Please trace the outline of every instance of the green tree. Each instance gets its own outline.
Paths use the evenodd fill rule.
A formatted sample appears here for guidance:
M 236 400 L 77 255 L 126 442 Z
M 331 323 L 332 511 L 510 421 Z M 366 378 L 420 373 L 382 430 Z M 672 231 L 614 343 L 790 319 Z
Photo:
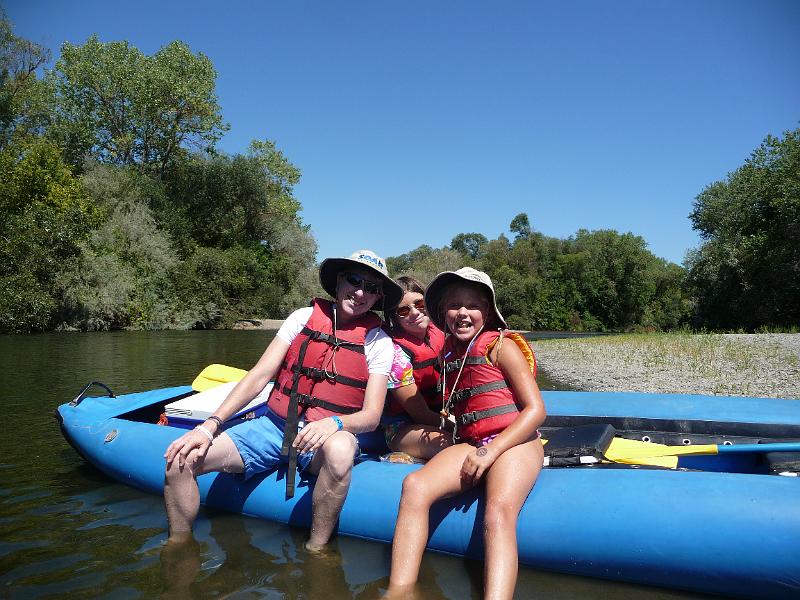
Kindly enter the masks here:
M 300 171 L 288 161 L 272 142 L 253 142 L 249 155 L 204 157 L 196 156 L 173 166 L 165 176 L 167 196 L 155 200 L 154 207 L 160 218 L 172 231 L 186 255 L 191 254 L 193 243 L 201 246 L 227 248 L 237 244 L 269 244 L 273 234 L 293 222 L 299 222 L 298 212 L 301 206 L 293 196 L 293 186 L 300 180 Z
M 64 326 L 84 330 L 103 330 L 124 328 L 159 329 L 185 325 L 186 318 L 182 313 L 183 300 L 173 293 L 173 272 L 179 270 L 179 263 L 168 234 L 160 229 L 148 205 L 148 196 L 153 190 L 153 181 L 130 168 L 94 164 L 89 167 L 82 177 L 82 183 L 104 219 L 79 245 L 80 253 L 65 262 L 58 277 L 61 301 L 61 316 Z
M 203 283 L 198 295 L 202 326 L 219 326 L 241 317 L 284 317 L 299 304 L 305 303 L 317 287 L 314 265 L 317 246 L 309 227 L 303 224 L 299 215 L 300 205 L 293 195 L 293 186 L 300 181 L 300 171 L 269 141 L 254 141 L 247 155 L 204 157 L 197 156 L 172 166 L 165 176 L 166 195 L 153 195 L 153 206 L 159 222 L 169 229 L 187 269 L 187 276 L 182 279 L 188 287 L 192 278 L 201 278 Z M 226 273 L 212 274 L 214 268 L 238 270 L 252 274 L 252 286 Z
M 71 169 L 63 163 L 58 148 L 43 140 L 33 140 L 23 144 L 12 144 L 0 151 L 0 214 L 5 215 L 0 221 L 0 332 L 26 332 L 46 330 L 56 325 L 60 305 L 57 278 L 63 263 L 79 254 L 79 245 L 98 220 L 97 214 Z
M 190 150 L 210 152 L 228 127 L 223 121 L 215 90 L 216 73 L 210 60 L 201 53 L 193 54 L 185 43 L 175 40 L 148 57 L 125 41 L 103 43 L 93 34 L 84 45 L 64 44 L 51 77 L 57 109 L 51 132 L 66 150 L 68 160 L 79 166 L 87 156 L 98 161 L 121 165 L 131 165 L 163 175 L 167 167 Z
M 9 144 L 13 138 L 20 138 L 30 134 L 39 132 L 47 122 L 51 109 L 48 87 L 36 75 L 37 70 L 49 62 L 51 55 L 49 50 L 35 43 L 15 35 L 11 24 L 0 7 L 0 149 Z
M 427 245 L 422 245 L 417 248 L 397 257 L 387 257 L 387 266 L 392 277 L 398 277 L 402 275 L 411 275 L 416 277 L 425 284 L 429 283 L 439 272 L 456 270 L 464 265 L 464 259 L 461 254 L 447 247 L 439 249 L 435 249 Z
M 456 235 L 452 240 L 450 244 L 451 249 L 464 255 L 476 260 L 480 257 L 483 247 L 488 243 L 488 239 L 483 234 L 472 232 L 474 233 L 461 233 Z
M 644 239 L 629 233 L 621 234 L 612 230 L 587 231 L 580 229 L 568 246 L 568 252 L 565 256 L 564 274 L 575 282 L 580 301 L 576 307 L 582 319 L 593 318 L 598 320 L 610 329 L 630 329 L 641 321 L 649 304 L 654 298 L 656 286 L 650 272 L 656 258 L 647 249 Z
M 783 139 L 768 136 L 739 169 L 728 175 L 727 180 L 711 184 L 697 196 L 690 219 L 705 241 L 698 249 L 687 256 L 688 284 L 695 297 L 699 323 L 714 328 L 742 328 L 752 329 L 762 326 L 796 326 L 800 319 L 800 196 L 800 129 L 785 132 Z
M 520 213 L 512 219 L 509 227 L 510 231 L 515 234 L 515 239 L 528 239 L 532 233 L 532 228 L 530 224 L 529 218 L 526 213 Z

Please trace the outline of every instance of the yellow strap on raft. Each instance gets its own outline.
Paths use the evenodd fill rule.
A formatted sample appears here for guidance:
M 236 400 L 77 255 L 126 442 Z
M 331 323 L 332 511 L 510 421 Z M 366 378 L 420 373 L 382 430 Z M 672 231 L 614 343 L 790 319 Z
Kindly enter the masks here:
M 202 370 L 192 383 L 192 387 L 195 391 L 202 392 L 224 383 L 232 382 L 241 380 L 248 371 L 220 364 L 211 364 Z
M 488 358 L 490 352 L 495 346 L 499 344 L 501 345 L 504 338 L 506 338 L 514 341 L 514 342 L 522 352 L 528 363 L 532 374 L 536 377 L 537 371 L 537 365 L 534 353 L 527 341 L 518 333 L 501 330 L 500 336 L 488 345 L 485 356 Z M 498 353 L 500 349 L 500 346 L 498 346 Z

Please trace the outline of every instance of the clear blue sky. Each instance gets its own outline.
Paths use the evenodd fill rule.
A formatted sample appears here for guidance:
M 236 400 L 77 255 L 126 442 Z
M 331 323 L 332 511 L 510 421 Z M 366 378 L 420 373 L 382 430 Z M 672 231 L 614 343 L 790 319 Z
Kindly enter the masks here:
M 688 218 L 694 197 L 706 186 L 739 166 L 766 136 L 800 126 L 800 2 L 793 0 L 720 0 L 492 2 L 432 1 L 222 2 L 171 0 L 129 2 L 0 0 L 19 34 L 58 51 L 62 42 L 82 43 L 95 31 L 104 42 L 124 39 L 149 54 L 175 38 L 210 57 L 218 72 L 218 97 L 231 130 L 220 143 L 224 152 L 244 152 L 252 138 L 272 138 L 304 175 L 295 192 L 319 245 L 319 257 L 343 255 L 364 246 L 385 256 L 401 254 L 422 244 L 443 247 L 458 233 L 477 231 L 492 239 L 505 231 L 514 215 L 526 211 L 534 228 L 547 236 L 568 237 L 580 229 L 610 228 L 643 236 L 654 254 L 680 264 L 687 250 L 700 244 Z

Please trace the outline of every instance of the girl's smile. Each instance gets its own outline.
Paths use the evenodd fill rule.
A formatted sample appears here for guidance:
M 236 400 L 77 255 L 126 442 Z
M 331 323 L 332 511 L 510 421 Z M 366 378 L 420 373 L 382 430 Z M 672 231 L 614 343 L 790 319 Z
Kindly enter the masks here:
M 407 291 L 395 311 L 397 315 L 397 321 L 405 332 L 416 337 L 424 337 L 428 327 L 430 320 L 426 310 L 418 308 L 423 299 L 423 295 L 417 292 Z M 403 316 L 399 313 L 403 313 L 408 309 L 408 313 Z
M 445 322 L 452 335 L 462 342 L 467 343 L 482 330 L 485 324 L 489 306 L 484 294 L 480 291 L 470 286 L 455 285 L 448 291 L 444 303 L 445 315 Z

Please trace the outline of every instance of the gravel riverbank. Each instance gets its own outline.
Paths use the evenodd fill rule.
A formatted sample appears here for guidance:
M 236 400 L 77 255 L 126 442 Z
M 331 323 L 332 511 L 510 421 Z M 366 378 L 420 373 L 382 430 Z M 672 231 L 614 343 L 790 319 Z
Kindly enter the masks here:
M 582 390 L 601 391 L 624 391 L 770 397 L 800 399 L 800 334 L 636 334 L 585 338 L 541 340 L 531 342 L 541 367 L 550 377 Z

